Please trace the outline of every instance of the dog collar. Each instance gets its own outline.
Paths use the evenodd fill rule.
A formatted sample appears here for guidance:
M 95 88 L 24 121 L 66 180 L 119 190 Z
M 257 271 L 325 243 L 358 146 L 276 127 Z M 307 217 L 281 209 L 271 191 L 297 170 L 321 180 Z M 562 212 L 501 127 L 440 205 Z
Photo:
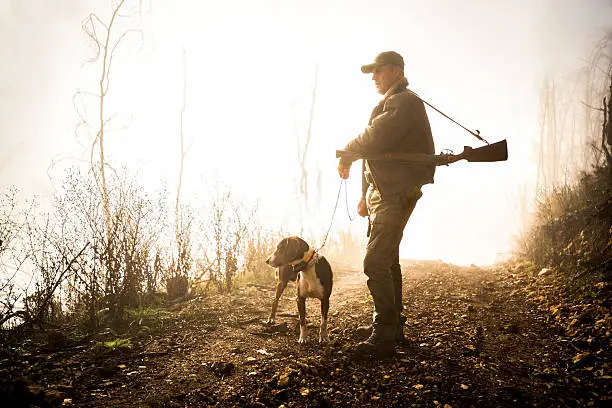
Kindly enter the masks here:
M 308 264 L 313 258 L 315 253 L 314 249 L 310 249 L 309 253 L 303 261 L 304 263 Z
M 306 269 L 318 261 L 318 254 L 312 249 L 311 249 L 308 254 L 302 261 L 298 263 L 293 265 L 292 268 L 294 272 L 298 272 L 302 271 Z

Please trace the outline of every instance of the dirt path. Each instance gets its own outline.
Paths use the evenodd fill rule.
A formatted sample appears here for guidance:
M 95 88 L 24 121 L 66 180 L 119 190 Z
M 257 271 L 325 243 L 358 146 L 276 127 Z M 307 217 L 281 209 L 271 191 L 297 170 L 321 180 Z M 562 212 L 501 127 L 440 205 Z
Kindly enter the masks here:
M 408 344 L 400 348 L 396 359 L 385 362 L 357 362 L 348 352 L 347 346 L 354 342 L 353 329 L 370 321 L 372 309 L 363 274 L 357 269 L 344 268 L 337 270 L 329 324 L 331 344 L 320 347 L 316 341 L 319 322 L 318 302 L 312 300 L 307 303 L 311 332 L 309 344 L 297 345 L 295 287 L 288 288 L 279 305 L 278 325 L 263 325 L 270 307 L 272 287 L 248 286 L 228 297 L 210 296 L 175 305 L 161 327 L 151 332 L 143 326 L 132 338 L 134 348 L 95 359 L 80 345 L 68 350 L 32 354 L 29 358 L 31 373 L 39 386 L 78 407 L 153 407 L 250 406 L 261 407 L 356 406 L 405 407 L 603 406 L 610 402 L 609 355 L 591 353 L 597 361 L 576 361 L 577 346 L 566 341 L 551 322 L 554 317 L 530 301 L 523 282 L 507 269 L 462 268 L 438 262 L 406 262 L 404 282 Z M 45 367 L 44 372 L 35 372 L 39 366 Z

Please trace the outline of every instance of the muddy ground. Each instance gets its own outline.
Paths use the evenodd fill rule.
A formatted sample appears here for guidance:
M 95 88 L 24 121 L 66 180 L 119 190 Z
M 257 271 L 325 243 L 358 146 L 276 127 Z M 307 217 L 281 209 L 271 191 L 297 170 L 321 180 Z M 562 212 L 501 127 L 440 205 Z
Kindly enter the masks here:
M 290 286 L 281 299 L 277 325 L 265 325 L 273 294 L 273 285 L 245 285 L 230 296 L 212 295 L 167 305 L 165 311 L 135 321 L 121 333 L 105 330 L 93 336 L 79 337 L 66 330 L 51 332 L 5 351 L 0 362 L 4 406 L 157 407 L 366 407 L 514 407 L 525 406 L 554 407 L 611 406 L 610 340 L 611 320 L 608 298 L 597 296 L 608 288 L 608 282 L 592 282 L 594 295 L 579 302 L 569 303 L 555 285 L 557 271 L 533 271 L 518 264 L 505 264 L 490 268 L 459 267 L 439 262 L 407 262 L 403 264 L 408 343 L 398 348 L 397 357 L 386 361 L 360 361 L 349 353 L 349 346 L 356 341 L 354 328 L 370 322 L 372 306 L 363 275 L 357 268 L 335 266 L 335 287 L 331 300 L 329 328 L 330 345 L 318 345 L 319 301 L 309 300 L 306 305 L 311 326 L 309 344 L 297 344 L 295 286 Z M 97 350 L 91 345 L 120 338 L 130 340 L 123 348 Z

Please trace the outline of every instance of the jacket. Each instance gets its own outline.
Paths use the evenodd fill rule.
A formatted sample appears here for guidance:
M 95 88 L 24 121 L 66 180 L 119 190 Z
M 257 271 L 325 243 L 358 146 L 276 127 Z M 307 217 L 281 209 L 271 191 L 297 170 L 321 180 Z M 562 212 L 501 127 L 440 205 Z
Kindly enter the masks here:
M 435 149 L 430 126 L 423 102 L 412 92 L 407 89 L 408 82 L 406 78 L 402 78 L 391 87 L 385 94 L 383 98 L 374 109 L 370 118 L 368 126 L 361 134 L 346 145 L 343 150 L 352 151 L 364 156 L 394 152 L 435 154 Z M 398 193 L 413 191 L 425 184 L 434 183 L 435 166 L 428 166 L 391 161 L 363 160 L 362 172 L 369 171 L 375 185 L 382 197 Z M 341 166 L 349 167 L 352 161 L 348 156 L 340 159 Z M 369 184 L 362 174 L 362 192 L 364 196 Z

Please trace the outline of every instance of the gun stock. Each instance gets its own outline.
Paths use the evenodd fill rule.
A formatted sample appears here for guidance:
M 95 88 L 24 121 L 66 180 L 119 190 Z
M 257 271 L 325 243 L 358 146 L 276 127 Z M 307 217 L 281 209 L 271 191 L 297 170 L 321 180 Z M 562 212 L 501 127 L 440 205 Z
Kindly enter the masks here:
M 504 161 L 508 159 L 507 143 L 505 139 L 503 140 L 489 145 L 474 149 L 466 146 L 464 149 L 465 159 L 469 162 L 489 162 Z

